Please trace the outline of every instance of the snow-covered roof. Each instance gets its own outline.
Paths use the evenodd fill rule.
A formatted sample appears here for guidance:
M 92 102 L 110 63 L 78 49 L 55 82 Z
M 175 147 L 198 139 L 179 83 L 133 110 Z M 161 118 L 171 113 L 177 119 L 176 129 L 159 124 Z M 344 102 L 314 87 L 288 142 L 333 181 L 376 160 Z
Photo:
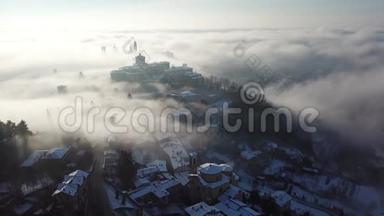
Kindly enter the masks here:
M 211 175 L 219 174 L 222 172 L 232 172 L 233 168 L 230 166 L 226 164 L 220 164 L 210 163 L 206 163 L 201 165 L 200 165 L 198 169 L 199 173 Z
M 251 160 L 255 158 L 263 152 L 259 151 L 254 151 L 248 150 L 245 150 L 241 151 L 241 157 L 246 160 Z
M 164 139 L 160 142 L 160 146 L 163 150 L 168 156 L 170 160 L 171 164 L 171 165 L 175 170 L 179 168 L 184 167 L 189 165 L 189 157 L 187 152 L 181 143 L 179 139 L 175 138 L 168 138 Z
M 276 204 L 280 207 L 284 207 L 287 203 L 289 203 L 290 200 L 292 200 L 292 197 L 284 191 L 274 191 L 276 192 L 272 193 L 271 197 L 275 200 Z
M 198 94 L 189 90 L 187 90 L 180 93 L 181 98 L 182 97 L 199 96 L 198 95 Z
M 70 196 L 75 196 L 78 190 L 84 183 L 89 174 L 86 172 L 81 170 L 77 170 L 73 172 L 65 176 L 64 175 L 64 180 L 58 186 L 53 195 L 54 196 L 58 194 L 63 193 Z
M 184 186 L 188 184 L 189 180 L 189 172 L 185 171 L 186 172 L 178 172 L 174 174 L 175 178 L 177 178 L 178 181 Z
M 345 212 L 343 213 L 354 212 L 350 208 L 341 203 L 339 200 L 326 198 L 318 196 L 318 195 L 307 191 L 297 186 L 293 185 L 292 184 L 290 191 L 290 195 L 295 198 L 301 200 L 305 201 L 307 203 L 315 204 L 315 205 L 330 209 L 335 208 L 341 209 Z
M 210 215 L 215 216 L 222 216 L 223 214 L 216 208 L 207 204 L 205 202 L 201 202 L 191 206 L 184 208 L 188 215 L 193 216 L 205 216 Z
M 226 215 L 231 216 L 257 216 L 261 215 L 261 214 L 252 209 L 245 204 L 240 201 L 233 199 L 229 199 L 218 203 L 214 206 Z
M 238 187 L 233 185 L 230 185 L 230 186 L 223 194 L 219 196 L 218 200 L 223 201 L 228 200 L 226 199 L 231 199 L 235 198 L 239 195 L 242 194 L 243 190 Z
M 198 175 L 198 178 L 201 184 L 204 186 L 211 188 L 217 188 L 222 186 L 230 182 L 230 177 L 226 176 L 227 175 L 222 175 L 220 179 L 214 182 L 209 182 L 205 181 L 202 177 Z
M 354 191 L 356 185 L 348 180 L 343 178 L 321 175 L 322 176 L 316 175 L 317 176 L 311 175 L 304 174 L 300 175 L 293 175 L 290 177 L 293 182 L 299 185 L 300 185 L 310 191 L 318 193 L 324 193 L 332 191 L 337 193 L 341 193 L 347 195 Z
M 236 175 L 240 176 L 239 177 L 238 184 L 238 186 L 244 190 L 249 192 L 253 190 L 254 182 L 255 178 L 247 173 L 246 171 L 240 168 L 239 168 L 235 170 Z
M 146 177 L 147 176 L 151 176 L 149 175 L 154 174 L 158 172 L 158 171 L 157 167 L 153 166 L 149 167 L 142 168 L 137 170 L 137 176 L 140 178 Z
M 104 183 L 103 186 L 107 196 L 108 202 L 111 208 L 111 209 L 115 210 L 116 209 L 126 208 L 133 209 L 134 207 L 133 203 L 127 197 L 124 204 L 123 199 L 123 194 L 120 194 L 117 199 L 116 196 L 116 192 L 114 188 L 110 185 L 106 183 Z
M 330 216 L 330 214 L 326 212 L 319 209 L 318 209 L 308 206 L 301 202 L 300 201 L 292 200 L 290 203 L 290 209 L 296 213 L 297 214 L 301 215 L 307 213 L 312 216 Z
M 43 158 L 48 151 L 49 150 L 34 150 L 29 156 L 21 165 L 21 167 L 25 167 L 24 168 L 33 166 L 35 164 Z
M 154 194 L 156 197 L 161 198 L 165 197 L 169 195 L 168 189 L 169 189 L 181 183 L 176 179 L 166 179 L 168 180 L 161 181 L 157 181 L 153 182 L 150 184 L 139 188 L 131 192 L 130 191 L 129 197 L 134 200 L 140 199 L 141 197 L 145 196 L 150 193 Z
M 263 196 L 262 197 L 271 195 L 274 191 L 274 189 L 267 185 L 261 184 L 257 186 L 256 189 L 259 196 Z
M 275 149 L 279 147 L 279 145 L 271 141 L 266 141 L 264 144 L 264 148 L 267 150 L 271 150 Z
M 53 148 L 49 150 L 46 154 L 44 158 L 47 159 L 61 159 L 65 156 L 69 149 L 70 148 L 64 147 L 55 147 L 57 148 Z
M 162 172 L 166 172 L 168 171 L 166 165 L 166 161 L 160 160 L 156 160 L 152 162 L 147 164 L 147 167 L 155 167 L 159 170 L 158 171 Z
M 152 182 L 147 178 L 137 178 L 134 183 L 134 184 L 136 188 L 140 187 L 144 185 L 148 185 Z
M 295 148 L 289 148 L 281 146 L 279 146 L 279 149 L 285 153 L 290 159 L 297 160 L 303 160 L 304 155 L 303 154 L 301 151 Z
M 280 160 L 275 159 L 270 162 L 269 166 L 268 166 L 263 170 L 263 174 L 266 175 L 274 175 L 280 173 L 288 165 L 285 162 Z

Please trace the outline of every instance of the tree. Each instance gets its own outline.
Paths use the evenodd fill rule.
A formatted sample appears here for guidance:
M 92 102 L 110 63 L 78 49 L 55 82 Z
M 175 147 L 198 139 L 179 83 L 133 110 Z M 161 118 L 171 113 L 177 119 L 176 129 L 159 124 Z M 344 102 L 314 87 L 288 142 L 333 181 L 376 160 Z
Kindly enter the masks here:
M 0 141 L 4 139 L 5 137 L 5 127 L 6 127 L 4 123 L 0 121 Z
M 29 151 L 28 144 L 28 136 L 31 136 L 32 134 L 32 133 L 29 129 L 25 121 L 23 120 L 21 120 L 15 127 L 14 131 L 15 135 L 17 135 L 21 138 L 22 142 L 22 154 L 21 154 L 24 158 L 28 156 Z
M 127 190 L 133 187 L 134 183 L 134 181 L 133 181 L 136 174 L 136 168 L 133 161 L 131 152 L 121 151 L 120 153 L 119 162 L 118 171 L 122 184 L 122 188 L 125 190 Z
M 14 138 L 16 134 L 16 129 L 17 127 L 15 123 L 11 121 L 7 121 L 6 123 L 0 121 L 0 164 L 2 165 L 0 168 L 0 181 L 3 180 L 9 180 L 10 176 L 10 175 L 15 174 L 14 170 L 16 169 L 20 162 L 18 159 L 19 159 L 19 150 L 16 144 L 16 140 L 12 138 Z M 20 126 L 20 130 L 21 129 L 23 124 L 25 127 L 27 123 L 23 122 Z
M 3 138 L 10 138 L 14 136 L 15 135 L 15 131 L 16 127 L 15 123 L 12 123 L 14 122 L 8 120 L 5 125 L 4 135 L 5 137 Z
M 21 120 L 15 127 L 15 133 L 18 135 L 27 136 L 32 135 L 32 133 L 29 129 L 28 126 L 24 120 Z

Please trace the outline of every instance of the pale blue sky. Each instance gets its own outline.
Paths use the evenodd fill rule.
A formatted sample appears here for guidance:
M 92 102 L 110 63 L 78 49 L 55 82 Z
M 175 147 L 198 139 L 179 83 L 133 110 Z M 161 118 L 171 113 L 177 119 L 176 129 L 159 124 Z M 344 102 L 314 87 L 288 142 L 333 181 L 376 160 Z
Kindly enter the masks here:
M 0 17 L 20 23 L 23 17 L 43 19 L 48 16 L 52 19 L 63 17 L 69 17 L 86 22 L 93 21 L 105 24 L 112 22 L 116 24 L 122 20 L 134 20 L 139 22 L 120 23 L 128 27 L 141 28 L 180 28 L 184 26 L 192 28 L 200 27 L 205 28 L 265 27 L 282 26 L 292 27 L 309 26 L 326 26 L 335 24 L 344 25 L 379 25 L 383 19 L 384 0 L 256 0 L 80 0 L 0 0 Z

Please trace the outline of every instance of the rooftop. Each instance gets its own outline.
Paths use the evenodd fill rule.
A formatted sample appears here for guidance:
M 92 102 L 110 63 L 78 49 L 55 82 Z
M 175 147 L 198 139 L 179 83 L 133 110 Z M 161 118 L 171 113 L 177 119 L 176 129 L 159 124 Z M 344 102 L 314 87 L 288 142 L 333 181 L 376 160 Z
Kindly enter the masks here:
M 129 196 L 132 200 L 136 200 L 151 193 L 155 195 L 156 197 L 161 198 L 165 197 L 169 195 L 168 189 L 169 189 L 181 183 L 176 179 L 166 179 L 168 180 L 158 181 L 152 182 L 151 184 L 141 187 L 131 192 L 130 192 Z
M 212 175 L 219 174 L 222 172 L 232 172 L 233 168 L 230 166 L 226 164 L 220 164 L 210 163 L 206 163 L 201 165 L 200 166 L 198 169 L 199 172 L 205 174 Z
M 218 203 L 214 206 L 226 215 L 231 216 L 257 216 L 261 215 L 261 214 L 252 209 L 245 204 L 237 200 L 233 199 L 228 199 L 228 200 L 221 202 Z
M 158 160 L 157 160 L 147 164 L 148 165 L 144 168 L 138 169 L 137 172 L 137 176 L 141 178 L 152 175 L 153 174 L 161 172 L 167 172 L 166 161 Z
M 184 208 L 188 215 L 193 216 L 200 216 L 213 215 L 211 216 L 218 215 L 216 216 L 225 215 L 221 213 L 220 212 L 217 208 L 216 208 L 207 204 L 205 202 L 201 202 L 191 206 Z
M 66 147 L 56 147 L 58 148 L 53 148 L 48 151 L 45 156 L 44 159 L 62 159 L 68 151 L 70 149 Z
M 131 201 L 128 200 L 130 199 L 123 200 L 123 195 L 119 195 L 116 199 L 115 192 L 116 194 L 115 187 L 114 189 L 111 185 L 104 183 L 103 185 L 106 192 L 107 197 L 109 205 L 110 205 L 111 209 L 116 210 L 114 209 L 119 209 L 126 208 L 130 209 L 134 208 L 134 206 Z M 124 201 L 126 202 L 123 202 Z
M 25 167 L 24 168 L 33 166 L 35 164 L 43 158 L 48 151 L 49 150 L 34 150 L 29 156 L 21 165 L 21 167 Z
M 176 169 L 190 165 L 189 164 L 189 156 L 187 152 L 181 143 L 179 139 L 175 138 L 171 138 L 169 139 L 165 139 L 161 140 L 160 145 L 160 146 L 163 150 L 169 157 L 173 169 Z
M 79 187 L 81 187 L 84 183 L 89 174 L 86 172 L 81 170 L 77 170 L 73 172 L 65 176 L 64 175 L 64 180 L 59 184 L 57 188 L 52 195 L 53 196 L 63 193 L 70 196 L 75 196 L 77 192 Z
M 313 208 L 302 203 L 302 202 L 294 200 L 293 199 L 290 203 L 290 209 L 296 213 L 301 215 L 307 213 L 309 213 L 309 215 L 320 216 L 330 216 L 330 214 L 328 213 L 315 208 Z
M 284 191 L 275 191 L 271 196 L 275 201 L 278 206 L 282 207 L 284 206 L 292 200 L 292 197 Z
M 230 182 L 230 177 L 229 177 L 225 175 L 223 175 L 220 179 L 220 180 L 213 182 L 208 182 L 202 178 L 202 177 L 198 175 L 198 178 L 201 184 L 207 187 L 214 188 L 216 188 L 226 184 Z

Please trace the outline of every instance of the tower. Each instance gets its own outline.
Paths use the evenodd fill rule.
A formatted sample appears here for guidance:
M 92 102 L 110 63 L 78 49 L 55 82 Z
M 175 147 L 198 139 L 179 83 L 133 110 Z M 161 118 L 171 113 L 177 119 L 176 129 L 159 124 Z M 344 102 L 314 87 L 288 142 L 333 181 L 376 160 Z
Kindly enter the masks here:
M 135 64 L 138 65 L 145 65 L 146 64 L 145 59 L 145 57 L 141 55 L 141 54 L 140 52 L 138 56 L 136 56 L 135 60 L 136 60 Z
M 197 152 L 193 152 L 189 154 L 190 166 L 191 171 L 195 173 L 197 170 L 197 166 L 199 165 L 198 162 L 198 154 Z

